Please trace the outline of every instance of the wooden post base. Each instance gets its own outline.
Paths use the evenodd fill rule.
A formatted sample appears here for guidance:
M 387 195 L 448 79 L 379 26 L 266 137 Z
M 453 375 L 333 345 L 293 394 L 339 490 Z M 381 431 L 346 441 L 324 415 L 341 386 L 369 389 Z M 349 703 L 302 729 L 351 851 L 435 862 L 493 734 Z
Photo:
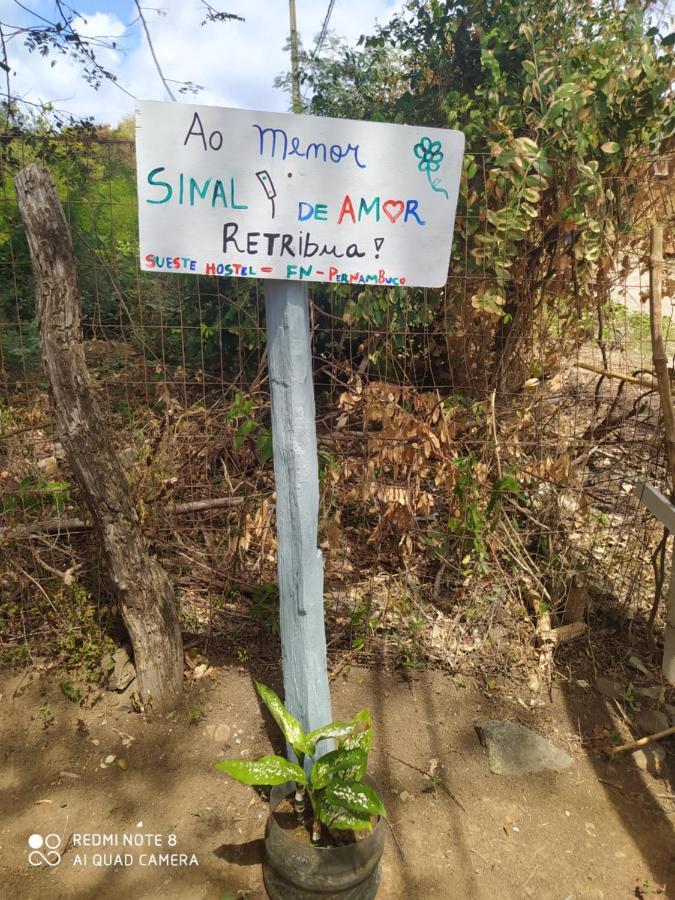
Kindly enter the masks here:
M 301 283 L 269 280 L 265 285 L 269 375 L 272 405 L 273 454 L 275 471 L 278 568 L 285 703 L 307 731 L 331 722 L 331 707 L 327 670 L 323 599 L 323 559 L 317 545 L 319 488 L 314 395 L 307 287 Z

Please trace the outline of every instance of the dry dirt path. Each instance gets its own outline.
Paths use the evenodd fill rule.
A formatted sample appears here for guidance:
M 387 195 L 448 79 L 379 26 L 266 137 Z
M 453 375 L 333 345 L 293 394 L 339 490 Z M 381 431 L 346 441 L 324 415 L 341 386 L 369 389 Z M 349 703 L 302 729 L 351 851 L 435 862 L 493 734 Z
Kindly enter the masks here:
M 587 747 L 594 729 L 610 724 L 606 701 L 591 688 L 563 685 L 532 714 L 517 701 L 531 699 L 508 684 L 493 698 L 440 672 L 416 672 L 411 682 L 386 672 L 351 669 L 333 682 L 334 713 L 342 718 L 367 705 L 375 718 L 377 733 L 371 768 L 382 788 L 396 842 L 388 833 L 381 900 L 430 900 L 434 898 L 536 898 L 542 900 L 675 896 L 675 807 L 666 774 L 655 780 L 624 757 L 611 764 Z M 270 743 L 248 672 L 227 667 L 193 686 L 187 708 L 171 722 L 145 722 L 140 716 L 111 707 L 108 693 L 91 709 L 81 708 L 62 697 L 56 676 L 0 673 L 3 726 L 0 741 L 0 896 L 14 900 L 195 898 L 264 898 L 259 861 L 267 805 L 251 790 L 230 781 L 211 769 L 218 756 L 269 753 Z M 564 772 L 515 777 L 492 776 L 473 726 L 494 717 L 520 719 L 575 756 L 575 764 Z M 28 862 L 30 834 L 58 834 L 67 848 L 58 866 L 31 867 Z M 73 835 L 145 835 L 143 848 L 75 848 Z M 198 866 L 152 866 L 150 856 L 171 852 L 197 858 Z M 439 787 L 434 789 L 416 769 L 427 770 L 435 758 L 440 776 L 461 807 Z M 232 731 L 226 754 L 207 732 L 214 725 L 227 725 Z M 128 866 L 104 866 L 109 853 L 127 853 Z M 205 714 L 196 726 L 189 723 L 189 710 Z M 150 835 L 160 836 L 163 847 L 149 847 Z

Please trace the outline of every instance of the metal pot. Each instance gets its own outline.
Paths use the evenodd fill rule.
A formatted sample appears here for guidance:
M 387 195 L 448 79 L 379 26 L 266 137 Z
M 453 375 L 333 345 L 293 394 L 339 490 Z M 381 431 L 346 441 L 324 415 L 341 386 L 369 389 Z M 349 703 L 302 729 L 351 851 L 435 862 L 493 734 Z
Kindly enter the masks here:
M 295 792 L 295 784 L 288 783 L 273 788 L 270 798 L 270 812 L 265 835 L 265 855 L 263 865 L 264 882 L 271 900 L 371 900 L 376 896 L 380 881 L 380 861 L 384 845 L 384 832 L 381 817 L 367 837 L 348 845 L 325 848 L 302 844 L 297 841 L 277 823 L 274 813 L 280 802 Z M 362 780 L 377 791 L 377 786 L 367 776 Z

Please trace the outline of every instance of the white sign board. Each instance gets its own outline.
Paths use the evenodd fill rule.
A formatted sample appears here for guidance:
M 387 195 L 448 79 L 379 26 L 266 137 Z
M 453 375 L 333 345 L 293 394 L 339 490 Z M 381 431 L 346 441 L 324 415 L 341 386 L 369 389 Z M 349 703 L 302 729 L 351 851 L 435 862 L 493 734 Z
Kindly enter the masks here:
M 137 112 L 136 137 L 141 267 L 147 271 L 378 285 L 443 286 L 447 277 L 465 138 L 459 131 L 158 102 L 140 102 Z

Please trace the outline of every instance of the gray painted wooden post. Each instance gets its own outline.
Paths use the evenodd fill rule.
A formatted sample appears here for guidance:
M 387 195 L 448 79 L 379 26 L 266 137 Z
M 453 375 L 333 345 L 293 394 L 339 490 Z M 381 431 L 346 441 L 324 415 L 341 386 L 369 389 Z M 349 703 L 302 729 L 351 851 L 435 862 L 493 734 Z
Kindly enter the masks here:
M 286 705 L 308 731 L 332 721 L 327 669 L 323 600 L 323 559 L 317 544 L 319 500 L 319 486 L 314 394 L 307 285 L 298 282 L 270 280 L 265 284 L 268 363 L 271 398 L 274 469 L 275 473 L 278 571 L 283 672 Z
M 675 550 L 671 565 L 671 575 L 666 610 L 666 626 L 664 632 L 664 646 L 662 664 L 662 672 L 665 679 L 670 683 L 675 685 Z M 639 500 L 671 533 L 675 535 L 675 506 L 660 492 L 646 481 L 639 481 L 635 488 L 635 493 Z

